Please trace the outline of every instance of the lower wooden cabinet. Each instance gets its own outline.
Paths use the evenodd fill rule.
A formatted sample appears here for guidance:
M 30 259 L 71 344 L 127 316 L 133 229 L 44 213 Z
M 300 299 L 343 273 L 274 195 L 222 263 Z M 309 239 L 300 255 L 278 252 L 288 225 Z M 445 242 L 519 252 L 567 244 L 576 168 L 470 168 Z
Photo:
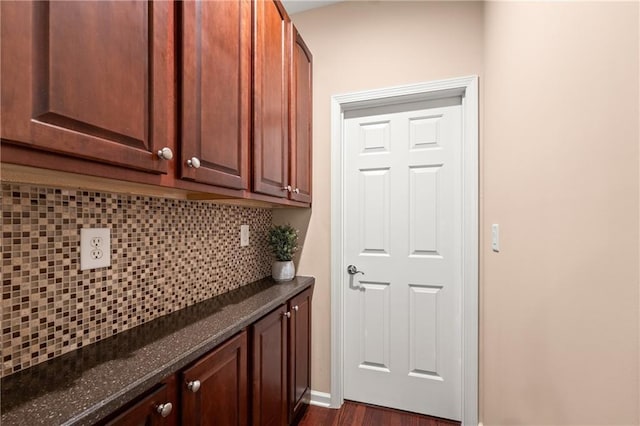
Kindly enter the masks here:
M 247 333 L 244 331 L 199 360 L 181 373 L 182 395 L 182 425 L 233 425 L 240 426 L 248 424 L 248 401 Z
M 312 294 L 314 289 L 310 288 L 290 300 L 288 305 L 291 316 L 289 323 L 288 345 L 289 363 L 288 372 L 289 376 L 288 391 L 288 414 L 289 424 L 294 424 L 301 419 L 310 401 L 311 383 L 311 318 Z
M 263 425 L 283 426 L 297 423 L 304 413 L 309 402 L 310 394 L 311 304 L 313 285 L 251 325 L 190 365 L 166 379 L 156 387 L 100 424 L 124 426 L 134 425 L 189 426 L 220 425 L 226 426 Z
M 253 426 L 296 424 L 303 415 L 309 402 L 310 394 L 311 297 L 313 289 L 309 288 L 254 324 L 251 329 L 253 374 L 252 387 L 252 422 Z
M 125 408 L 105 422 L 99 424 L 111 426 L 136 426 L 140 425 L 149 426 L 174 426 L 178 424 L 177 419 L 178 406 L 177 405 L 177 390 L 175 382 L 175 375 L 172 375 L 156 388 L 148 393 L 132 404 Z
M 286 305 L 282 306 L 255 323 L 252 327 L 252 357 L 253 361 L 252 400 L 252 425 L 286 425 L 288 420 L 287 411 L 287 315 L 291 316 Z

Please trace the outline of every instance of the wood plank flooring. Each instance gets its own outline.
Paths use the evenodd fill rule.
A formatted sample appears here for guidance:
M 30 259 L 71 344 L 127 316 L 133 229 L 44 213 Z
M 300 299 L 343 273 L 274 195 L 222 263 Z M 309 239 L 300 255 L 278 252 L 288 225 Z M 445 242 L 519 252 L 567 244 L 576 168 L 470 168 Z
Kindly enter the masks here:
M 344 405 L 338 410 L 313 406 L 309 406 L 304 416 L 300 421 L 299 426 L 459 426 L 460 422 L 420 415 L 412 413 L 380 407 L 363 404 L 349 401 L 345 401 Z

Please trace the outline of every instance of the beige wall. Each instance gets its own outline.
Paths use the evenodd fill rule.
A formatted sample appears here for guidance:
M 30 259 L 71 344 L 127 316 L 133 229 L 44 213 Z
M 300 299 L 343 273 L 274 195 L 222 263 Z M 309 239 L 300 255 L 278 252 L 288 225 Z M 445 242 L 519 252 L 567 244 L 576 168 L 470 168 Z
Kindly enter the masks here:
M 295 15 L 293 20 L 312 52 L 314 61 L 314 132 L 313 211 L 288 210 L 274 211 L 274 222 L 291 222 L 304 232 L 308 227 L 300 257 L 298 273 L 316 276 L 317 281 L 314 295 L 313 344 L 313 389 L 326 392 L 330 391 L 330 132 L 330 98 L 336 94 L 480 73 L 482 66 L 482 3 L 394 2 L 373 2 L 347 2 Z
M 485 6 L 485 54 L 484 139 L 482 172 L 484 198 L 482 231 L 487 239 L 490 223 L 500 223 L 502 252 L 496 255 L 484 248 L 482 266 L 482 404 L 485 424 L 638 424 L 638 121 L 638 3 L 498 3 Z
M 481 77 L 481 226 L 480 411 L 484 425 L 541 424 L 638 424 L 639 307 L 639 159 L 638 3 L 540 3 L 384 2 L 348 2 L 295 15 L 294 20 L 314 55 L 314 203 L 312 211 L 274 211 L 274 222 L 289 221 L 306 232 L 298 272 L 318 277 L 314 302 L 313 389 L 328 392 L 330 388 L 330 96 L 335 94 L 475 74 Z M 488 246 L 490 223 L 501 223 L 501 253 L 495 255 Z
M 336 94 L 480 73 L 482 67 L 483 7 L 482 3 L 390 2 L 367 1 L 363 2 L 347 2 L 295 15 L 293 20 L 313 54 L 314 64 L 314 133 L 313 206 L 312 211 L 274 211 L 274 222 L 291 222 L 303 231 L 308 228 L 300 258 L 298 273 L 316 276 L 313 310 L 313 365 L 312 380 L 314 390 L 330 392 L 330 142 L 330 98 Z

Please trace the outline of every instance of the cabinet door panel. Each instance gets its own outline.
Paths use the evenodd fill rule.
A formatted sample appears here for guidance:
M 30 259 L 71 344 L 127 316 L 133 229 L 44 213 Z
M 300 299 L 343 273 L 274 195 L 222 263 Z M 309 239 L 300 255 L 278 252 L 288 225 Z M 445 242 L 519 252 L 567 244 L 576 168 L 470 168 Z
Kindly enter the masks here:
M 312 169 L 312 57 L 311 53 L 295 28 L 293 26 L 292 37 L 293 41 L 292 56 L 292 70 L 291 77 L 292 81 L 291 110 L 291 155 L 291 179 L 292 185 L 296 190 L 290 194 L 292 200 L 311 203 Z
M 284 316 L 285 309 L 282 307 L 263 318 L 254 324 L 252 328 L 253 354 L 253 425 L 285 425 L 288 419 L 286 402 L 287 394 L 287 347 L 286 320 Z
M 182 160 L 181 177 L 205 183 L 239 189 L 249 189 L 249 160 L 251 97 L 250 77 L 251 57 L 251 3 L 247 0 L 237 1 L 186 1 L 181 3 L 182 11 L 182 132 L 181 144 Z M 202 166 L 197 169 L 186 166 L 186 160 L 197 156 Z
M 169 101 L 173 82 L 172 43 L 173 9 L 171 3 L 130 1 L 80 2 L 53 1 L 49 2 L 2 2 L 2 138 L 43 150 L 158 173 L 167 173 L 167 162 L 157 157 L 157 151 L 165 146 L 173 146 L 170 129 L 173 118 Z
M 225 343 L 220 347 L 202 358 L 194 365 L 183 372 L 182 377 L 183 388 L 182 393 L 182 425 L 230 425 L 242 426 L 248 423 L 248 391 L 247 382 L 247 335 L 245 331 Z M 196 380 L 200 381 L 200 389 L 196 392 L 191 392 L 185 384 Z
M 288 192 L 281 189 L 289 184 L 288 159 L 289 142 L 288 138 L 289 54 L 290 20 L 279 1 L 254 1 L 254 149 L 253 165 L 254 173 L 254 192 L 287 198 Z
M 309 288 L 289 301 L 289 309 L 292 314 L 289 331 L 289 399 L 289 420 L 291 424 L 300 418 L 310 401 L 311 375 L 311 304 L 313 288 Z

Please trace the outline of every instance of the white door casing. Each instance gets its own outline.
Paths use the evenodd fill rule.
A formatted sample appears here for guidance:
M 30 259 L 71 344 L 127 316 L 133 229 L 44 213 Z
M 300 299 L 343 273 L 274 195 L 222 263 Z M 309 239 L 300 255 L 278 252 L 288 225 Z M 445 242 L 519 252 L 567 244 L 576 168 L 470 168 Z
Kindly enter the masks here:
M 461 420 L 465 424 L 477 424 L 477 287 L 478 283 L 477 134 L 477 76 L 335 96 L 332 107 L 332 378 L 331 393 L 332 407 L 341 406 L 344 396 L 357 399 L 348 392 L 366 396 L 367 402 Z M 356 264 L 366 275 L 349 276 L 346 271 L 347 264 Z M 447 139 L 456 142 L 448 149 L 442 145 Z M 456 189 L 456 196 L 448 196 L 445 190 Z M 397 147 L 391 148 L 391 140 L 400 141 Z

